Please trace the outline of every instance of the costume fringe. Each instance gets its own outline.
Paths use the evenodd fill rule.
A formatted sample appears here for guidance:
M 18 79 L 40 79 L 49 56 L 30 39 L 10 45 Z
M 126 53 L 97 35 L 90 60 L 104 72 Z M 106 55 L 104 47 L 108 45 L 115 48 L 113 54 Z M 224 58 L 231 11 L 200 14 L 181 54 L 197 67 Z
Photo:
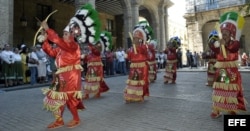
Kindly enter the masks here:
M 216 106 L 214 106 L 213 109 L 214 111 L 218 111 L 226 113 L 232 112 L 232 111 L 236 113 L 243 112 L 241 111 L 245 112 L 243 110 L 233 109 L 227 109 Z
M 149 74 L 149 78 L 150 80 L 154 80 L 155 79 L 155 75 L 153 74 Z
M 44 101 L 44 103 L 43 108 L 47 110 L 47 111 L 51 111 L 54 112 L 58 111 L 58 109 L 62 106 L 66 104 L 66 100 L 57 100 L 51 99 L 46 96 L 43 101 Z
M 139 81 L 135 80 L 132 80 L 128 79 L 126 83 L 129 85 L 137 86 L 138 85 L 145 85 L 145 81 L 143 80 L 137 80 Z
M 138 96 L 142 96 L 143 94 L 143 90 L 136 90 L 130 89 L 126 89 L 128 95 L 129 94 L 133 94 Z
M 233 61 L 223 62 L 217 61 L 214 66 L 217 68 L 233 68 L 237 67 L 238 69 L 239 65 L 239 62 L 237 61 Z
M 93 93 L 98 92 L 100 87 L 100 83 L 98 82 L 94 82 L 96 83 L 86 83 L 84 87 L 84 89 L 86 92 Z
M 169 72 L 166 72 L 164 76 L 165 78 L 169 78 L 173 79 L 173 73 Z
M 73 96 L 74 98 L 78 99 L 82 99 L 83 98 L 83 94 L 82 91 L 76 91 Z
M 141 68 L 146 66 L 146 63 L 144 62 L 141 62 L 137 63 L 132 63 L 130 64 L 130 68 Z
M 86 81 L 91 82 L 100 82 L 101 81 L 101 77 L 86 77 Z
M 167 68 L 166 67 L 165 72 L 172 73 L 174 73 L 176 71 L 171 69 L 173 68 L 169 69 L 171 68 Z
M 69 65 L 71 66 L 62 67 L 58 69 L 57 68 L 56 74 L 59 74 L 65 72 L 72 71 L 73 69 L 80 70 L 82 71 L 83 69 L 81 65 L 79 64 L 75 65 Z
M 237 98 L 235 97 L 230 97 L 216 96 L 212 96 L 212 100 L 213 102 L 222 103 L 238 104 L 239 103 Z
M 172 64 L 177 63 L 177 59 L 173 60 L 167 60 L 168 65 L 169 64 Z
M 66 92 L 59 92 L 49 89 L 49 91 L 45 94 L 50 98 L 56 100 L 68 100 L 68 97 Z
M 125 92 L 124 97 L 124 99 L 128 101 L 142 101 L 143 100 L 143 96 L 139 96 L 130 94 L 126 94 Z
M 230 90 L 233 91 L 231 90 L 237 91 L 241 90 L 240 89 L 238 85 L 239 84 L 229 84 L 218 82 L 214 82 L 213 87 L 215 89 L 219 89 L 228 90 L 226 91 Z
M 149 74 L 155 74 L 156 72 L 152 70 L 151 71 L 150 69 Z
M 89 67 L 90 66 L 103 66 L 103 63 L 101 62 L 89 62 L 87 66 Z
M 43 107 L 45 109 L 48 111 L 52 111 L 53 112 L 57 111 L 60 107 L 66 104 L 66 102 L 68 99 L 67 93 L 72 93 L 72 91 L 66 92 L 59 92 L 52 90 L 48 88 L 43 88 L 42 90 L 43 94 L 45 94 L 46 95 L 43 101 L 44 102 Z M 72 96 L 77 99 L 82 99 L 83 96 L 82 91 L 73 91 L 74 95 Z

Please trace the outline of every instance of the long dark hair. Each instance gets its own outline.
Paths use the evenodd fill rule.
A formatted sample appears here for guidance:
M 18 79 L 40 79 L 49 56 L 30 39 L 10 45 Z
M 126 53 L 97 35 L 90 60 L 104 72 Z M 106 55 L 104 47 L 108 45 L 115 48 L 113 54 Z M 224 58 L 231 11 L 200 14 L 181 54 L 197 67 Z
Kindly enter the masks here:
M 28 53 L 27 50 L 30 49 L 26 46 L 22 48 L 20 54 L 24 54 L 23 53 L 25 54 Z

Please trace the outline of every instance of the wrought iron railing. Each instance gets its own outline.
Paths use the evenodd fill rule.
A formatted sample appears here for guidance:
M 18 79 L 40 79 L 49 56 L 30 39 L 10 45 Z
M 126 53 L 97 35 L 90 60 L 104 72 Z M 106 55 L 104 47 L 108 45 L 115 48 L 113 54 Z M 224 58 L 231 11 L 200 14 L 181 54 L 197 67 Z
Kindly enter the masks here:
M 242 5 L 249 4 L 250 4 L 250 0 L 217 0 L 212 3 L 208 3 L 196 4 L 195 3 L 192 5 L 187 5 L 190 7 L 186 9 L 187 13 L 193 13 L 206 11 L 218 9 L 223 8 L 229 7 Z

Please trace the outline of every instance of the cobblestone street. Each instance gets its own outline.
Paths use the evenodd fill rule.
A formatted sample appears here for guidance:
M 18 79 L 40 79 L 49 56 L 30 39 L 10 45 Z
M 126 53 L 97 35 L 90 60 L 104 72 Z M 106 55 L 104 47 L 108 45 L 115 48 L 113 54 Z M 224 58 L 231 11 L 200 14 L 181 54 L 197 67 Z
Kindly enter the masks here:
M 210 119 L 211 105 L 211 95 L 212 89 L 205 86 L 206 74 L 204 71 L 184 72 L 178 71 L 176 84 L 163 85 L 163 72 L 159 72 L 157 80 L 150 85 L 150 97 L 146 98 L 145 102 L 141 103 L 135 103 L 125 104 L 123 100 L 123 91 L 127 77 L 128 76 L 121 76 L 106 78 L 105 80 L 110 88 L 110 91 L 102 95 L 100 99 L 93 98 L 83 101 L 87 109 L 79 113 L 82 120 L 80 126 L 72 129 L 64 127 L 53 130 L 66 131 L 70 130 L 75 131 L 223 131 L 223 117 L 216 119 Z M 43 96 L 41 92 L 41 87 L 34 87 L 34 88 L 12 91 L 0 92 L 0 131 L 45 131 L 48 124 L 53 121 L 53 117 L 51 113 L 42 109 L 42 104 Z M 250 91 L 248 79 L 249 73 L 247 72 L 241 74 L 243 78 L 244 94 L 248 102 L 250 101 Z M 64 120 L 66 123 L 72 118 L 67 109 L 64 114 Z M 248 110 L 250 109 L 248 104 Z

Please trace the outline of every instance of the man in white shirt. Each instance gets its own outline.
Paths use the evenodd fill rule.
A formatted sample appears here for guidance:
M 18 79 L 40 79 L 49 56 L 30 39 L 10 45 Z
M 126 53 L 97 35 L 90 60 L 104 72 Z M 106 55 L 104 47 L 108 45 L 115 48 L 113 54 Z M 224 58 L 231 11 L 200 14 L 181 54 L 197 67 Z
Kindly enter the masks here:
M 14 52 L 9 49 L 11 49 L 9 44 L 6 44 L 4 48 L 4 49 L 1 54 L 1 58 L 3 63 L 2 66 L 3 64 L 2 70 L 5 82 L 5 87 L 13 86 L 13 80 L 15 79 L 14 68 L 13 70 L 13 65 L 15 61 L 14 56 Z
M 119 63 L 118 64 L 120 73 L 126 75 L 127 73 L 126 69 L 126 65 L 125 56 L 126 54 L 122 48 L 119 48 L 121 49 L 117 52 L 116 56 L 117 54 L 117 58 Z

